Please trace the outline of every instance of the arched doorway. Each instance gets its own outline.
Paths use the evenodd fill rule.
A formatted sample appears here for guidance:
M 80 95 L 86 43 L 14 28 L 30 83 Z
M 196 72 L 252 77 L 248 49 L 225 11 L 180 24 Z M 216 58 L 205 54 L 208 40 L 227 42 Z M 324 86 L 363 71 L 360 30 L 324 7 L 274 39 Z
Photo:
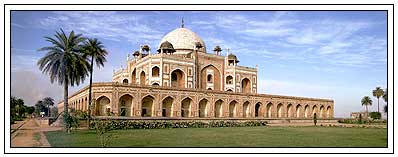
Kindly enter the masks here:
M 171 74 L 171 86 L 177 88 L 185 88 L 185 76 L 184 72 L 179 69 L 174 70 Z
M 156 66 L 152 68 L 152 77 L 159 77 L 159 71 L 160 71 L 159 67 Z
M 291 118 L 292 116 L 292 107 L 293 109 L 292 104 L 289 104 L 287 107 L 287 117 Z
M 209 117 L 208 112 L 209 114 L 208 110 L 209 106 L 209 101 L 206 99 L 201 99 L 203 100 L 199 101 L 199 117 Z
M 296 117 L 299 118 L 303 115 L 301 115 L 302 110 L 301 112 L 302 108 L 300 104 L 296 106 Z
M 233 100 L 235 101 L 230 102 L 229 107 L 229 117 L 237 117 L 236 111 L 237 105 L 237 101 Z
M 191 114 L 191 107 L 192 99 L 191 99 L 188 97 L 184 99 L 181 102 L 181 117 L 192 117 Z
M 324 112 L 325 110 L 323 104 L 320 108 L 320 111 L 319 118 L 324 118 L 325 114 Z
M 131 75 L 132 76 L 131 81 L 132 84 L 136 84 L 136 69 L 134 69 Z
M 174 116 L 173 111 L 173 103 L 174 99 L 172 97 L 168 96 L 167 98 L 163 99 L 162 104 L 162 117 L 172 117 Z
M 152 86 L 159 86 L 159 84 L 157 83 L 153 83 Z
M 213 87 L 212 89 L 216 91 L 220 91 L 221 89 L 221 77 L 220 72 L 216 67 L 212 65 L 209 65 L 205 67 L 200 71 L 200 89 L 208 89 L 208 86 L 206 85 L 209 85 L 209 87 Z
M 306 105 L 304 111 L 305 109 L 304 114 L 305 112 L 304 116 L 305 118 L 309 118 L 310 112 L 309 105 Z
M 215 111 L 214 109 L 215 113 L 215 117 L 222 117 L 223 115 L 223 111 L 222 104 L 223 106 L 223 101 L 220 99 L 221 100 L 217 100 L 215 103 Z
M 154 101 L 154 97 L 153 97 L 149 95 L 145 97 L 142 100 L 142 117 L 150 117 L 155 116 L 154 113 L 154 107 L 153 103 Z
M 142 71 L 140 75 L 140 85 L 146 85 L 146 75 L 144 71 Z
M 267 118 L 271 118 L 272 116 L 272 111 L 273 105 L 271 102 L 267 104 L 266 109 L 266 113 L 265 114 Z
M 329 105 L 326 110 L 327 116 L 327 118 L 332 118 L 331 108 Z
M 123 84 L 128 84 L 128 79 L 124 79 L 123 82 Z
M 283 105 L 280 103 L 279 105 L 278 103 L 277 110 L 277 117 L 280 118 L 281 118 L 283 113 L 282 114 L 282 109 Z
M 315 104 L 312 109 L 312 118 L 316 112 L 317 113 L 317 106 Z M 319 114 L 316 115 L 320 116 L 319 115 Z
M 119 98 L 119 107 L 118 105 L 119 111 L 119 116 L 132 116 L 133 107 L 132 109 L 133 105 L 134 107 L 133 102 L 133 97 L 131 95 L 127 94 L 123 95 L 123 96 Z
M 250 104 L 247 100 L 243 105 L 243 117 L 247 118 L 247 116 L 248 118 L 250 114 L 249 105 Z
M 110 100 L 109 98 L 105 96 L 103 96 L 99 97 L 96 101 L 96 111 L 95 115 L 98 116 L 105 116 L 110 115 L 110 106 L 111 108 L 110 104 Z
M 264 117 L 264 112 L 263 114 L 262 108 L 263 108 L 261 103 L 259 101 L 257 104 L 256 102 L 255 109 L 255 117 Z
M 249 79 L 248 78 L 244 78 L 241 83 L 242 87 L 242 92 L 245 93 L 251 93 L 251 84 Z

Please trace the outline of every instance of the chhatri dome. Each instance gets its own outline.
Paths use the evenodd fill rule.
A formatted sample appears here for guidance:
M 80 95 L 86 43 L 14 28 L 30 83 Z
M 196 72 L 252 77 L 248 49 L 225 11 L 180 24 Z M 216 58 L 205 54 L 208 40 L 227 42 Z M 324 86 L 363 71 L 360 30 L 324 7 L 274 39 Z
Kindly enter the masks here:
M 162 43 L 166 42 L 166 41 L 172 44 L 173 48 L 176 50 L 175 54 L 186 54 L 192 52 L 197 43 L 201 43 L 202 48 L 199 48 L 199 52 L 207 53 L 206 52 L 206 47 L 204 41 L 194 32 L 189 29 L 185 28 L 183 22 L 180 28 L 175 29 L 164 36 L 161 40 L 158 47 L 159 48 L 161 47 Z

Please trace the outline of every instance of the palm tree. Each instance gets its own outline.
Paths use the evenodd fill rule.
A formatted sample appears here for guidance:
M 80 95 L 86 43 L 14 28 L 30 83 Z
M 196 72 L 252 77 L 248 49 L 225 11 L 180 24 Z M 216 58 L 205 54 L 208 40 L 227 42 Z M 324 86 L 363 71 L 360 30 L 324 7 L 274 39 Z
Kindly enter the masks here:
M 387 94 L 388 92 L 387 87 L 384 93 L 383 98 L 386 103 L 386 105 L 384 107 L 384 112 L 387 113 L 387 108 L 388 110 L 387 104 L 388 100 L 387 99 Z
M 375 91 L 374 89 L 373 92 L 373 96 L 377 98 L 378 100 L 378 112 L 380 112 L 379 109 L 379 98 L 384 95 L 384 90 L 380 88 L 382 87 L 376 87 Z
M 64 115 L 67 116 L 68 114 L 68 86 L 78 85 L 83 82 L 88 74 L 88 69 L 90 65 L 80 52 L 81 47 L 81 43 L 85 40 L 80 33 L 76 35 L 73 30 L 67 36 L 61 28 L 60 32 L 56 32 L 55 38 L 49 37 L 44 37 L 47 41 L 51 43 L 51 46 L 44 47 L 39 49 L 38 51 L 47 51 L 47 54 L 38 61 L 38 65 L 40 70 L 45 74 L 49 75 L 51 83 L 55 81 L 64 86 Z M 67 126 L 66 129 L 69 133 L 69 129 Z
M 366 116 L 364 117 L 368 118 L 368 107 L 366 106 L 371 105 L 372 105 L 372 101 L 370 97 L 368 96 L 364 96 L 361 101 L 362 106 L 365 106 L 366 110 Z
M 218 53 L 222 51 L 221 47 L 217 45 L 218 46 L 214 46 L 216 47 L 212 50 L 214 51 L 218 54 L 220 54 Z
M 43 99 L 43 104 L 47 107 L 48 111 L 48 117 L 50 117 L 50 106 L 53 106 L 54 104 L 54 99 L 51 98 L 51 97 L 47 97 Z
M 90 124 L 89 121 L 91 114 L 91 110 L 90 108 L 92 96 L 91 94 L 92 86 L 92 82 L 93 70 L 94 60 L 99 69 L 100 67 L 104 67 L 104 62 L 106 62 L 106 58 L 105 57 L 108 53 L 102 43 L 98 39 L 94 38 L 95 39 L 89 39 L 84 42 L 84 47 L 83 45 L 82 52 L 84 53 L 84 57 L 91 62 L 90 65 L 90 75 L 89 94 L 89 102 L 88 113 L 89 117 L 88 120 L 88 124 Z

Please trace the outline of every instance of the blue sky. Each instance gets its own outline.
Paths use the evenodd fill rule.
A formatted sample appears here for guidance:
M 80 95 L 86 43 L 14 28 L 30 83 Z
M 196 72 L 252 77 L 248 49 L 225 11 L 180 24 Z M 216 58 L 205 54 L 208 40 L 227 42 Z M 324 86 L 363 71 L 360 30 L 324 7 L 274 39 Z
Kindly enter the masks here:
M 38 100 L 49 95 L 57 101 L 62 99 L 62 87 L 57 84 L 50 84 L 48 76 L 41 74 L 36 64 L 37 60 L 45 55 L 45 52 L 38 52 L 37 49 L 50 45 L 42 37 L 51 36 L 61 28 L 68 32 L 72 30 L 88 37 L 95 37 L 102 41 L 109 52 L 108 61 L 103 69 L 95 69 L 93 81 L 111 82 L 113 70 L 125 67 L 127 54 L 137 50 L 140 44 L 149 44 L 154 51 L 164 35 L 174 29 L 180 27 L 182 17 L 184 17 L 185 27 L 192 30 L 202 37 L 207 47 L 207 51 L 211 53 L 214 46 L 219 45 L 224 49 L 229 48 L 231 52 L 237 55 L 240 61 L 240 65 L 253 67 L 258 64 L 259 93 L 326 98 L 335 99 L 335 117 L 348 117 L 350 112 L 364 110 L 360 103 L 361 98 L 366 95 L 371 96 L 371 91 L 377 86 L 386 87 L 387 83 L 386 12 L 378 11 L 290 11 L 286 12 L 274 11 L 211 11 L 207 12 L 169 11 L 141 11 L 137 12 L 123 11 L 119 12 L 109 11 L 105 12 L 39 11 L 14 11 L 11 15 L 11 34 L 12 38 L 11 67 L 11 94 L 23 98 L 27 103 L 32 105 Z M 86 80 L 83 85 L 71 88 L 70 94 L 88 84 Z M 377 100 L 375 98 L 371 110 L 377 110 Z M 386 104 L 381 100 L 381 107 Z

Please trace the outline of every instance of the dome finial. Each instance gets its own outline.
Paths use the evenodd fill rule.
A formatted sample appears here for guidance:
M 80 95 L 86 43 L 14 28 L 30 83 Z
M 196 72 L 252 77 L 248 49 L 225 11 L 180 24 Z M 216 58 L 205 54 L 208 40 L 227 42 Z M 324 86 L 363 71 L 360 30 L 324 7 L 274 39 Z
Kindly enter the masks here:
M 181 27 L 182 28 L 184 28 L 184 18 L 182 16 Z

